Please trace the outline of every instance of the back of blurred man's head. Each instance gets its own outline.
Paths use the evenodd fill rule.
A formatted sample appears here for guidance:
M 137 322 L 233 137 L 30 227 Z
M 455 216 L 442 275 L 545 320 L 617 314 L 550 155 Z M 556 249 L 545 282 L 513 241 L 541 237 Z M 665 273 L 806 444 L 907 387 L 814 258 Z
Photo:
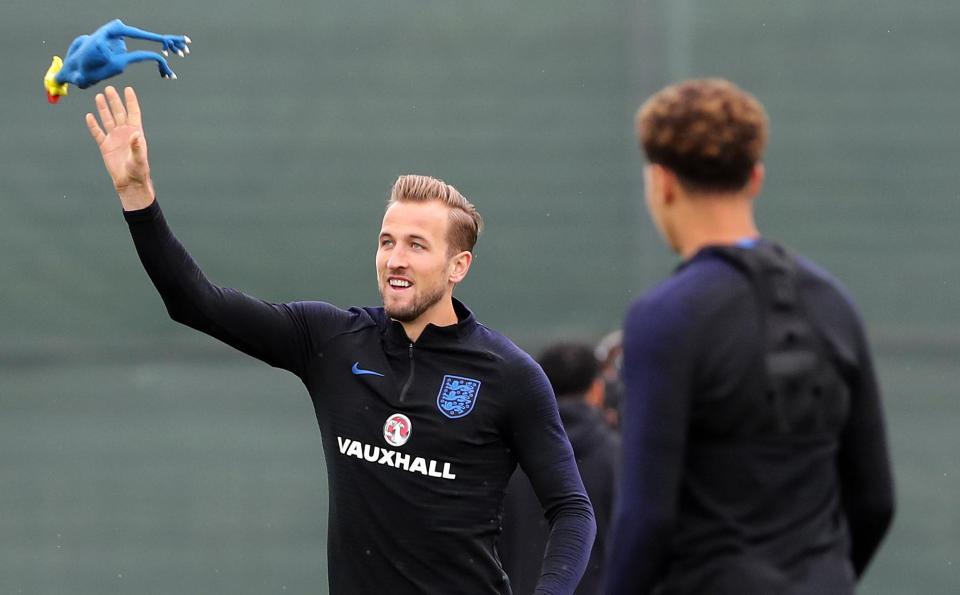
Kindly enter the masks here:
M 553 344 L 547 347 L 539 356 L 538 361 L 549 380 L 558 398 L 571 398 L 584 399 L 600 380 L 600 369 L 592 347 L 585 343 L 568 341 Z
M 755 165 L 761 161 L 768 137 L 768 119 L 762 104 L 752 95 L 724 79 L 695 79 L 669 86 L 656 93 L 642 105 L 636 116 L 636 134 L 648 162 L 662 166 L 672 171 L 689 191 L 725 192 L 738 190 L 746 184 Z

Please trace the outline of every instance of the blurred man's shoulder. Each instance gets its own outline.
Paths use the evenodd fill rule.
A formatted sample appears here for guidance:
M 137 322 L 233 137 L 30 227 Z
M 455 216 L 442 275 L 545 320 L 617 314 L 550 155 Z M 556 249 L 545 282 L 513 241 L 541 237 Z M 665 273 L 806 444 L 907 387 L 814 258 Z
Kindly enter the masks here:
M 702 251 L 679 266 L 672 275 L 650 289 L 632 303 L 628 316 L 644 318 L 654 323 L 661 323 L 673 320 L 677 322 L 684 321 L 688 324 L 707 319 L 714 314 L 724 311 L 729 305 L 741 302 L 751 292 L 749 282 L 731 263 Z

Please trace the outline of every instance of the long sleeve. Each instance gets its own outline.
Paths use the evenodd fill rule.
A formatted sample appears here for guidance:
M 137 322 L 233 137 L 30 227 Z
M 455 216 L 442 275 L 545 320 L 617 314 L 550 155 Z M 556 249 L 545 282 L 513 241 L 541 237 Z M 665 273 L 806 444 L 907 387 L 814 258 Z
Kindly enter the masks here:
M 676 331 L 683 326 L 676 314 L 640 301 L 632 307 L 625 322 L 623 363 L 625 391 L 621 422 L 622 434 L 622 462 L 612 521 L 612 536 L 609 548 L 605 592 L 609 595 L 642 595 L 650 592 L 662 572 L 670 533 L 675 523 L 690 404 L 689 391 L 691 357 L 682 351 L 686 348 L 682 334 Z
M 596 525 L 592 506 L 582 483 L 573 453 L 560 419 L 555 398 L 548 380 L 538 366 L 532 365 L 518 381 L 518 386 L 524 387 L 523 397 L 517 399 L 513 408 L 510 421 L 512 428 L 510 436 L 522 469 L 527 475 L 542 506 L 550 528 L 540 577 L 535 591 L 535 595 L 569 595 L 574 592 L 586 568 L 596 533 Z
M 871 357 L 865 340 L 861 333 L 856 376 L 852 381 L 851 416 L 842 434 L 839 458 L 840 474 L 842 485 L 843 506 L 848 522 L 851 539 L 851 561 L 858 578 L 862 575 L 885 535 L 893 517 L 894 509 L 894 489 L 880 397 Z
M 140 260 L 159 293 L 172 319 L 216 338 L 241 351 L 274 366 L 302 375 L 310 349 L 310 334 L 307 327 L 308 309 L 310 318 L 329 316 L 322 311 L 333 307 L 316 303 L 273 304 L 246 295 L 236 290 L 218 287 L 209 281 L 170 230 L 156 200 L 146 209 L 124 212 Z

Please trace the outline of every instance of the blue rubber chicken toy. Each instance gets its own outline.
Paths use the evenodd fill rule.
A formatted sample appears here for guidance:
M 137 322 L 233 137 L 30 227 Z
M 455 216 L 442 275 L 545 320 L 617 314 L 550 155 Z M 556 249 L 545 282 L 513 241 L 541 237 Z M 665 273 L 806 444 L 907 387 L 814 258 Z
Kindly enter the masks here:
M 116 19 L 99 28 L 91 35 L 81 35 L 71 43 L 63 60 L 56 55 L 44 78 L 44 82 L 49 102 L 54 104 L 67 93 L 67 87 L 71 84 L 83 89 L 123 72 L 127 65 L 134 62 L 153 60 L 157 62 L 161 76 L 168 79 L 178 78 L 164 58 L 171 51 L 182 57 L 189 52 L 190 37 L 182 35 L 160 35 L 125 25 L 121 20 Z M 128 51 L 124 41 L 125 37 L 140 39 L 162 43 L 162 54 L 146 51 Z

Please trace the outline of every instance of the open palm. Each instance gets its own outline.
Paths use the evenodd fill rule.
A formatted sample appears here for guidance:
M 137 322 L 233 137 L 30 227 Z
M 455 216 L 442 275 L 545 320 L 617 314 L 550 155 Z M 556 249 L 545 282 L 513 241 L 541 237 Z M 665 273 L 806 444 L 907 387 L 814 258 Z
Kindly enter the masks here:
M 147 158 L 147 146 L 142 127 L 140 107 L 134 90 L 128 86 L 125 90 L 126 107 L 117 92 L 112 86 L 108 86 L 103 94 L 97 94 L 95 101 L 101 123 L 90 113 L 86 114 L 86 124 L 101 153 L 106 168 L 116 189 L 121 195 L 132 189 L 141 189 L 152 193 L 149 166 Z

